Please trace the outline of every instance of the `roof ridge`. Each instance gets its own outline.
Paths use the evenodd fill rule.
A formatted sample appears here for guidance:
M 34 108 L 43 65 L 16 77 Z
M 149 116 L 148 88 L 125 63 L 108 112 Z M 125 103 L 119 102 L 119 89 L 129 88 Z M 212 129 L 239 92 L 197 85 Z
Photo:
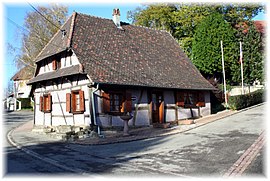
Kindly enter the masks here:
M 101 17 L 88 14 L 76 12 L 77 14 L 81 15 L 88 16 L 100 19 L 109 20 L 113 20 L 111 19 Z
M 57 30 L 57 31 L 53 36 L 43 48 L 35 58 L 34 60 L 36 63 L 36 59 L 42 54 L 45 49 L 53 40 L 56 36 L 61 30 L 64 26 L 69 20 L 72 16 L 70 16 L 60 28 L 60 29 Z

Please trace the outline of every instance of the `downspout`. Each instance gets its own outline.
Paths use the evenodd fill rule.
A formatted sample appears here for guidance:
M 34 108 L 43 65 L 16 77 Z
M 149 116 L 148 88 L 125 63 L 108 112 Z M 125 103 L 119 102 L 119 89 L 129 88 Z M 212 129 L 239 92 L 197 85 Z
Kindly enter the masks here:
M 103 137 L 102 133 L 101 135 L 100 127 L 97 123 L 96 116 L 96 111 L 95 107 L 94 94 L 99 88 L 99 84 L 97 84 L 97 86 L 92 92 L 92 101 L 91 99 L 92 103 L 93 115 L 95 125 L 99 126 L 98 127 L 98 131 L 97 129 L 98 133 L 98 135 L 101 137 Z

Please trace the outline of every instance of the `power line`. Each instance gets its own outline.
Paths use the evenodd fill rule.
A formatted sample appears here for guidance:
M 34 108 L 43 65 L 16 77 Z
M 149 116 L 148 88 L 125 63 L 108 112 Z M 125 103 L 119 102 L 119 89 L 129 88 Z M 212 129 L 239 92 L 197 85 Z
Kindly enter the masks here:
M 60 27 L 56 25 L 51 21 L 47 18 L 40 12 L 31 4 L 28 2 L 29 5 L 39 14 L 45 19 L 49 22 L 54 26 L 60 30 L 61 30 L 61 27 Z
M 12 20 L 10 18 L 6 17 L 8 21 L 9 21 L 15 26 L 18 28 L 28 32 L 29 33 L 33 33 L 31 31 L 19 25 Z M 42 41 L 43 41 L 48 44 L 50 40 L 49 41 L 44 39 L 45 38 L 42 38 L 38 32 L 34 30 L 33 29 L 34 36 Z M 54 44 L 53 44 L 51 41 L 51 45 L 52 45 L 56 46 L 54 47 L 63 48 L 58 45 Z
M 110 71 L 118 73 L 118 75 L 121 75 L 130 79 L 132 79 L 139 82 L 144 85 L 148 85 L 146 84 L 140 80 L 135 78 L 136 77 L 126 75 L 124 74 L 120 71 L 115 70 L 110 67 L 110 66 L 103 64 L 101 65 L 96 62 L 97 61 L 92 61 L 94 64 L 102 69 L 104 69 L 106 66 Z M 29 32 L 30 34 L 30 30 L 27 29 L 19 25 L 7 17 L 8 20 L 13 24 L 19 28 Z M 49 43 L 49 41 L 41 39 L 40 35 L 35 30 L 34 33 L 35 33 L 37 38 L 39 38 L 47 43 Z M 58 45 L 56 45 L 51 42 L 50 41 L 50 45 L 53 45 L 59 48 L 63 48 Z M 91 58 L 94 60 L 96 60 L 93 57 Z M 83 42 L 86 42 L 86 40 L 83 40 Z M 69 39 L 68 36 L 67 38 Z

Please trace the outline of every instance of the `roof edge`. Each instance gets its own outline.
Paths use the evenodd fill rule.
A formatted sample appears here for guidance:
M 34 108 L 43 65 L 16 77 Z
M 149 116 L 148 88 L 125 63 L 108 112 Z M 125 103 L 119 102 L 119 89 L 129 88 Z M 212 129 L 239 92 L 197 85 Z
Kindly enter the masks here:
M 73 12 L 72 17 L 70 28 L 70 33 L 68 39 L 67 47 L 71 47 L 72 39 L 72 37 L 74 29 L 75 21 L 77 14 L 77 12 Z
M 39 53 L 34 60 L 36 62 L 40 61 L 40 60 L 36 58 L 38 57 L 42 54 L 45 49 L 53 40 L 56 36 L 61 30 L 64 26 L 69 20 L 69 19 L 73 17 L 71 15 L 60 28 L 58 31 L 57 29 L 57 31 L 53 36 L 43 48 Z M 42 59 L 44 59 L 43 57 Z

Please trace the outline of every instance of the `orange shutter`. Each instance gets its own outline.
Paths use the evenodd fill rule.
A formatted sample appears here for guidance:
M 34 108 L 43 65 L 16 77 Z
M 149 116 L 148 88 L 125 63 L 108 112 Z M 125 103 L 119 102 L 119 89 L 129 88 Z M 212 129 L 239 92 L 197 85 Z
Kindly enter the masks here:
M 198 94 L 198 100 L 196 106 L 201 107 L 205 107 L 205 100 L 204 93 L 200 92 Z
M 44 97 L 40 96 L 39 109 L 41 111 L 43 111 L 43 98 Z
M 57 62 L 58 61 L 54 60 L 52 62 L 52 69 L 55 70 L 57 69 Z
M 125 108 L 125 111 L 128 112 L 132 112 L 132 106 L 131 93 L 130 92 L 126 92 Z
M 184 93 L 182 92 L 177 92 L 176 100 L 177 98 L 176 104 L 177 106 L 184 107 Z
M 48 98 L 48 107 L 47 111 L 51 111 L 52 109 L 52 97 L 49 93 Z
M 110 99 L 109 94 L 108 94 L 104 92 L 102 93 L 103 101 L 103 112 L 106 113 L 110 112 Z
M 159 106 L 159 123 L 164 123 L 164 101 L 162 101 Z
M 85 104 L 84 95 L 84 91 L 80 90 L 79 92 L 80 102 L 80 111 L 84 112 L 85 110 Z
M 68 93 L 66 95 L 66 110 L 67 112 L 71 112 L 71 95 L 72 94 Z

